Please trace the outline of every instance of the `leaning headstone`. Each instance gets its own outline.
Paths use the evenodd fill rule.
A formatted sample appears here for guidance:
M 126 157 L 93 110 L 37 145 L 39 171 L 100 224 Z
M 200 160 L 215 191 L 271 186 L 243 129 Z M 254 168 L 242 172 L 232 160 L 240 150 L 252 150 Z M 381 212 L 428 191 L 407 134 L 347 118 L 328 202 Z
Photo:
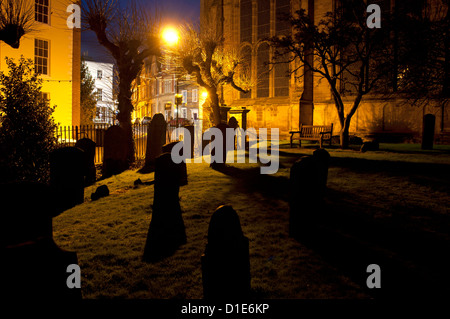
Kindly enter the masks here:
M 425 150 L 432 150 L 433 148 L 434 139 L 435 127 L 435 116 L 432 114 L 426 114 L 423 119 L 423 123 L 422 140 L 421 148 Z
M 75 147 L 63 147 L 53 151 L 50 156 L 50 185 L 55 195 L 54 200 L 62 211 L 66 210 L 84 202 L 84 168 L 85 158 L 84 151 Z
M 378 151 L 379 149 L 379 142 L 376 140 L 367 140 L 366 142 L 365 140 L 361 146 L 360 150 L 361 152 L 372 151 Z
M 92 185 L 96 180 L 95 154 L 96 150 L 96 143 L 88 138 L 82 138 L 76 142 L 75 146 L 83 150 L 85 159 L 84 166 L 85 174 L 84 172 L 85 180 L 85 186 Z
M 166 132 L 167 124 L 162 113 L 157 113 L 152 119 L 147 129 L 147 145 L 145 163 L 146 168 L 154 167 L 156 158 L 162 154 L 162 148 L 166 141 Z
M 102 174 L 103 178 L 106 178 L 121 173 L 127 169 L 127 145 L 125 135 L 123 130 L 121 127 L 114 125 L 107 129 L 104 135 L 104 148 L 103 163 Z
M 186 243 L 186 234 L 179 199 L 179 171 L 173 162 L 170 153 L 163 153 L 156 159 L 156 163 L 154 193 L 154 199 L 152 209 L 152 219 L 150 224 L 143 257 L 143 261 L 150 262 L 157 261 L 163 258 L 171 255 L 182 245 Z
M 204 295 L 204 299 L 213 299 L 248 298 L 250 295 L 250 281 L 249 240 L 244 235 L 241 228 L 239 217 L 234 209 L 230 206 L 221 206 L 216 209 L 211 218 L 208 231 L 208 242 L 204 253 L 201 258 L 202 268 L 202 276 Z
M 179 171 L 179 186 L 183 186 L 188 184 L 187 173 L 187 167 L 185 161 L 180 162 L 182 163 L 175 164 L 177 168 Z M 165 144 L 162 148 L 163 153 L 172 153 L 172 150 L 175 145 L 180 142 L 182 143 L 182 141 L 176 141 L 169 143 Z M 180 154 L 181 157 L 184 154 Z
M 2 276 L 2 289 L 7 293 L 3 296 L 12 300 L 30 300 L 81 299 L 81 289 L 70 289 L 67 285 L 68 276 L 67 267 L 72 264 L 78 264 L 77 253 L 61 250 L 53 241 L 52 228 L 52 218 L 60 213 L 58 208 L 54 201 L 52 191 L 48 185 L 36 183 L 23 183 L 5 184 L 0 185 L 0 200 L 2 204 L 2 221 L 0 225 L 0 251 L 2 258 L 0 265 L 0 272 Z

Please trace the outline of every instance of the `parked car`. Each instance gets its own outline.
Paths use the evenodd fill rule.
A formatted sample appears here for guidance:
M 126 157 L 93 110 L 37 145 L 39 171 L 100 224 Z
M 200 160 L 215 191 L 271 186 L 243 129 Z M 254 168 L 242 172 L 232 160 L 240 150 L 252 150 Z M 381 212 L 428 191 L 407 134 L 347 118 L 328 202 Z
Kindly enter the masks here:
M 151 117 L 149 116 L 144 116 L 141 122 L 141 124 L 149 124 L 151 120 Z

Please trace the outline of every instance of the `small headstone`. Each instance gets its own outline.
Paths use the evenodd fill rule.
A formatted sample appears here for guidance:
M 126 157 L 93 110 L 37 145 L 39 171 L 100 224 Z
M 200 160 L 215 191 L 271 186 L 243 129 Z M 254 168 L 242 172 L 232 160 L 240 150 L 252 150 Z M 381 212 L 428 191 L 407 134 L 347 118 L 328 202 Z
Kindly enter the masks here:
M 421 148 L 425 150 L 432 150 L 433 148 L 434 139 L 435 127 L 435 116 L 432 114 L 426 114 L 423 119 L 422 143 Z
M 107 129 L 104 136 L 104 149 L 103 164 L 102 175 L 104 179 L 113 175 L 120 174 L 128 168 L 127 161 L 127 145 L 125 135 L 123 130 L 121 127 L 114 125 Z
M 95 201 L 96 200 L 103 197 L 109 196 L 109 188 L 106 186 L 108 185 L 102 185 L 98 187 L 97 188 L 95 192 L 91 194 L 91 200 Z
M 364 141 L 360 149 L 361 152 L 372 151 L 378 151 L 379 149 L 379 145 L 378 141 L 374 140 L 370 141 Z
M 84 188 L 85 158 L 84 151 L 76 147 L 63 147 L 53 151 L 50 156 L 50 185 L 55 195 L 55 199 L 54 200 L 62 211 L 66 210 L 84 202 Z
M 156 163 L 154 190 L 154 199 L 152 209 L 152 219 L 150 224 L 143 257 L 143 261 L 150 262 L 156 261 L 171 255 L 177 250 L 179 246 L 186 243 L 186 234 L 179 199 L 179 171 L 173 162 L 170 153 L 163 153 L 156 159 Z
M 96 150 L 96 143 L 88 138 L 82 138 L 76 142 L 75 146 L 83 150 L 85 159 L 84 167 L 85 173 L 84 172 L 85 180 L 85 186 L 92 185 L 96 180 L 95 154 Z
M 202 266 L 202 275 L 204 295 L 204 299 L 225 299 L 236 298 L 240 299 L 249 297 L 251 284 L 249 253 L 249 243 L 248 238 L 244 236 L 241 227 L 239 217 L 234 209 L 230 206 L 221 206 L 216 209 L 211 218 L 208 231 L 208 242 L 204 253 L 201 258 Z
M 145 163 L 145 167 L 153 167 L 155 164 L 156 158 L 162 154 L 162 148 L 166 141 L 166 132 L 167 124 L 162 113 L 157 113 L 152 119 L 148 126 L 147 133 L 147 145 Z

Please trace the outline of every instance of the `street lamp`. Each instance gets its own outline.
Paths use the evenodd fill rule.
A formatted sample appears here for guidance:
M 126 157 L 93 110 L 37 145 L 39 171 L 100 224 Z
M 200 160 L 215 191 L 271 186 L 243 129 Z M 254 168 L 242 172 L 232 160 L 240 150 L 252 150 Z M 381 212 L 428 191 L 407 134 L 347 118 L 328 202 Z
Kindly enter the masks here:
M 172 47 L 178 44 L 180 36 L 178 30 L 172 27 L 166 27 L 162 32 L 162 37 L 165 43 L 170 47 Z M 177 118 L 176 116 L 177 122 L 177 127 L 179 127 L 179 106 L 182 102 L 182 97 L 179 93 L 179 87 L 177 70 L 177 66 L 175 66 L 176 86 L 176 90 L 175 99 Z

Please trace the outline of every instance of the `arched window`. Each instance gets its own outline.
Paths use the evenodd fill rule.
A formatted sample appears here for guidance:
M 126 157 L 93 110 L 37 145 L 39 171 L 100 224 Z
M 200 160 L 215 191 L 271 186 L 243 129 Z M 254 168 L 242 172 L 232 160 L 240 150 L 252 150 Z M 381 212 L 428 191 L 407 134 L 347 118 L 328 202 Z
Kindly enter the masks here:
M 257 98 L 265 97 L 269 97 L 269 64 L 268 66 L 269 58 L 269 45 L 266 43 L 264 43 L 259 46 L 257 56 Z
M 290 29 L 290 23 L 288 17 L 290 14 L 290 0 L 276 0 L 276 26 L 275 24 L 276 35 L 286 34 Z
M 240 70 L 240 71 L 246 73 L 246 74 L 250 79 L 251 77 L 252 63 L 252 55 L 251 48 L 250 46 L 246 46 L 242 49 L 241 54 L 241 55 L 243 62 L 242 66 Z M 251 98 L 251 91 L 247 93 L 240 92 L 240 98 Z

